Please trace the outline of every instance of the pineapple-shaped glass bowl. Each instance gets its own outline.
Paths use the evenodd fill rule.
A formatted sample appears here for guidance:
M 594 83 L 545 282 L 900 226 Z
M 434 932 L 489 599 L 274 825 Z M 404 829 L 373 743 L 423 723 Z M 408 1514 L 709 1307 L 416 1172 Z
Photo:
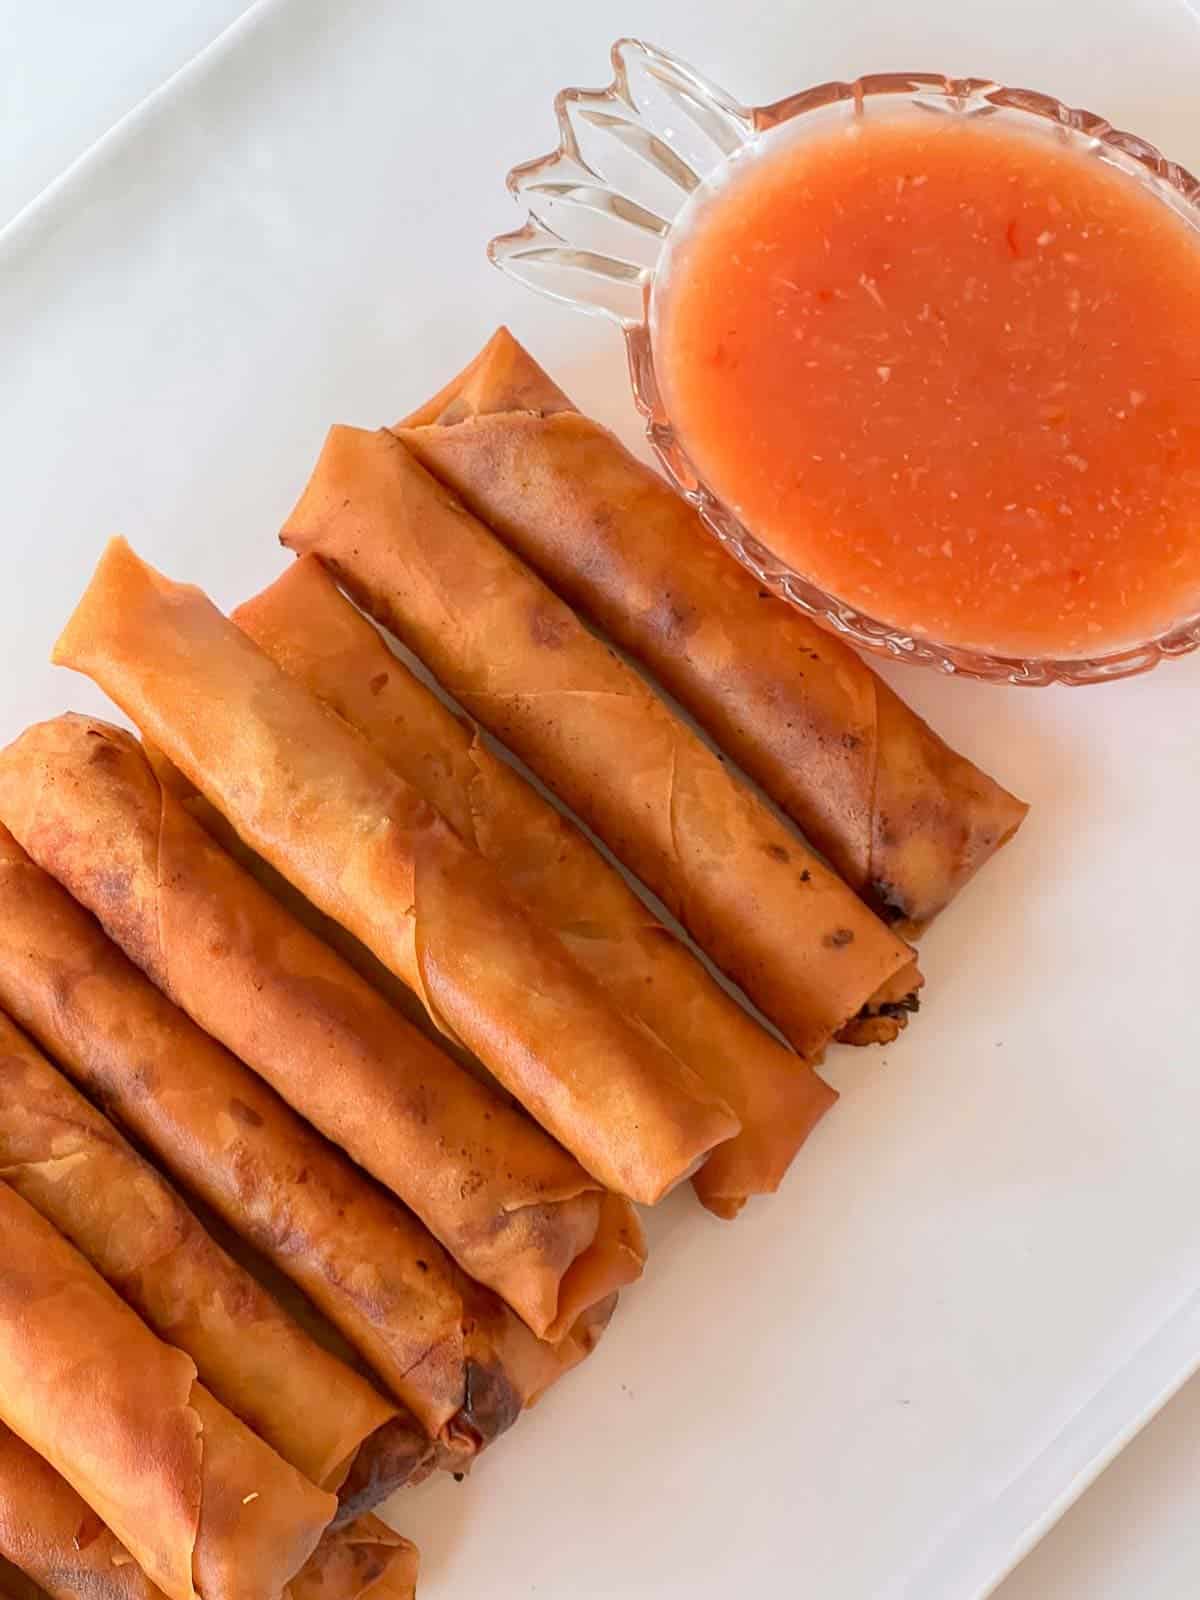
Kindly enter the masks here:
M 683 62 L 643 42 L 624 38 L 612 48 L 614 80 L 605 90 L 564 89 L 554 102 L 561 141 L 554 153 L 514 168 L 507 183 L 526 213 L 525 225 L 490 242 L 489 258 L 509 276 L 558 301 L 617 322 L 625 337 L 633 395 L 654 452 L 681 493 L 694 504 L 707 528 L 765 587 L 861 648 L 964 676 L 1018 685 L 1087 684 L 1133 675 L 1200 646 L 1200 613 L 1181 619 L 1164 636 L 1089 659 L 1018 658 L 955 647 L 899 630 L 848 605 L 775 556 L 705 483 L 669 417 L 654 367 L 655 298 L 669 281 L 673 251 L 699 201 L 786 124 L 796 133 L 825 128 L 838 119 L 885 116 L 916 106 L 929 113 L 957 117 L 999 117 L 1047 137 L 1065 141 L 1131 174 L 1200 229 L 1200 182 L 1149 143 L 1044 94 L 1002 86 L 990 80 L 919 73 L 877 74 L 849 82 L 829 82 L 764 106 L 746 107 Z

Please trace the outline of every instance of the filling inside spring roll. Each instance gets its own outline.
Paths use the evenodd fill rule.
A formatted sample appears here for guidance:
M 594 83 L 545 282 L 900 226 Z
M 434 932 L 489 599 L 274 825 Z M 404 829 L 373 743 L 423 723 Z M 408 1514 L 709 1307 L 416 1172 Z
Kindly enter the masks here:
M 527 915 L 483 860 L 357 733 L 280 670 L 196 589 L 171 583 L 145 566 L 121 540 L 112 542 L 56 648 L 55 660 L 92 675 L 255 849 L 321 909 L 348 928 L 422 997 L 433 1017 L 463 1042 L 596 1179 L 628 1198 L 654 1202 L 738 1128 L 732 1112 L 656 1039 L 622 1016 L 552 934 Z
M 534 1397 L 579 1360 L 576 1327 L 556 1346 L 537 1339 L 500 1299 L 462 1275 L 417 1219 L 373 1184 L 284 1104 L 272 1090 L 186 1017 L 125 958 L 91 916 L 42 869 L 9 845 L 11 872 L 0 872 L 0 998 L 73 1080 L 137 1136 L 177 1178 L 305 1294 L 438 1442 L 444 1464 L 461 1471 Z M 104 846 L 97 813 L 60 770 L 44 786 L 66 809 L 22 813 L 32 848 L 41 846 L 83 893 L 89 880 L 75 877 L 71 863 L 97 863 L 107 873 L 121 860 Z M 347 1507 L 363 1508 L 427 1466 L 410 1430 L 399 1417 L 365 1441 L 340 1492 Z M 94 847 L 58 854 L 68 841 L 67 818 Z M 70 735 L 99 725 L 79 718 L 56 728 L 70 748 Z M 134 741 L 119 734 L 119 747 L 142 759 Z M 23 782 L 16 789 L 29 800 L 35 791 Z M 0 759 L 0 791 L 7 769 Z
M 802 1054 L 814 1054 L 892 980 L 900 977 L 907 995 L 917 981 L 910 951 L 719 758 L 523 564 L 428 473 L 392 434 L 339 427 L 332 429 L 312 478 L 283 533 L 285 545 L 320 556 L 361 604 L 406 643 L 460 703 L 531 767 L 657 895 L 719 967 L 732 976 Z
M 787 813 L 879 914 L 913 932 L 935 916 L 1018 827 L 1027 808 L 935 735 L 853 651 L 784 602 L 772 597 L 718 547 L 690 506 L 603 427 L 585 418 L 503 327 L 459 376 L 396 429 L 414 454 L 567 600 L 652 672 Z
M 202 1379 L 221 1401 L 317 1485 L 337 1490 L 362 1442 L 395 1415 L 395 1410 L 362 1378 L 313 1342 L 253 1278 L 216 1245 L 175 1191 L 0 1012 L 0 1175 L 62 1232 L 159 1335 L 193 1357 Z M 14 931 L 6 909 L 11 889 L 22 891 L 37 868 L 14 860 L 15 845 L 0 832 L 0 923 L 10 939 Z M 20 990 L 9 965 L 0 970 L 0 1004 Z
M 13 1600 L 134 1600 L 163 1600 L 163 1594 L 104 1523 L 53 1467 L 0 1423 L 0 1593 L 10 1590 Z M 284 1591 L 294 1600 L 361 1600 L 370 1590 L 378 1600 L 414 1600 L 418 1558 L 414 1545 L 370 1515 L 327 1533 Z
M 199 1385 L 191 1358 L 160 1341 L 98 1276 L 79 1253 L 8 1185 L 0 1182 L 0 1419 L 62 1474 L 171 1600 L 272 1600 L 307 1559 L 336 1510 L 337 1502 L 279 1457 Z
M 395 657 L 372 624 L 343 597 L 317 558 L 304 556 L 261 595 L 237 609 L 233 619 L 281 666 L 367 736 L 386 759 L 491 863 L 529 910 L 556 933 L 630 1014 L 655 1031 L 733 1107 L 743 1127 L 740 1134 L 717 1148 L 692 1180 L 703 1203 L 723 1215 L 733 1215 L 749 1195 L 774 1191 L 807 1133 L 837 1096 L 809 1067 L 755 1024 L 655 917 L 579 831 L 517 773 L 486 749 L 477 733 L 451 711 Z

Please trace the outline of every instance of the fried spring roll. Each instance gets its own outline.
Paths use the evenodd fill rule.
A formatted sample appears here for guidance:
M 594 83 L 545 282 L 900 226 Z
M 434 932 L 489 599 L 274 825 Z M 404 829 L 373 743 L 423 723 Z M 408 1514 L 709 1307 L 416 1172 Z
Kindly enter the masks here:
M 411 1025 L 510 1106 L 517 1103 L 470 1052 L 438 1027 L 415 993 L 378 960 L 353 934 L 311 904 L 285 877 L 244 843 L 231 824 L 152 743 L 141 741 L 147 758 L 159 779 L 218 845 L 252 876 L 285 910 L 359 974 Z
M 483 1440 L 464 1441 L 456 1438 L 449 1443 L 432 1446 L 414 1418 L 405 1412 L 371 1436 L 353 1458 L 349 1472 L 337 1490 L 339 1506 L 330 1529 L 336 1529 L 375 1509 L 399 1490 L 418 1486 L 440 1469 L 465 1474 L 470 1470 L 474 1454 L 485 1445 Z
M 201 1379 L 216 1397 L 314 1483 L 336 1491 L 363 1441 L 397 1414 L 366 1380 L 322 1349 L 279 1307 L 253 1277 L 216 1245 L 175 1191 L 43 1056 L 25 1035 L 0 1012 L 0 1176 L 65 1235 L 161 1338 L 192 1356 Z M 24 889 L 36 867 L 14 861 L 15 846 L 0 830 L 0 952 L 22 920 L 10 917 L 11 894 Z M 0 956 L 0 1005 L 13 983 L 3 952 Z
M 164 789 L 174 796 L 219 846 L 252 876 L 284 909 L 357 972 L 410 1024 L 508 1104 L 516 1103 L 473 1055 L 438 1027 L 414 992 L 378 960 L 357 938 L 310 903 L 287 879 L 243 842 L 229 821 L 195 787 L 152 742 L 142 741 L 143 752 Z
M 318 559 L 305 555 L 263 593 L 234 611 L 234 619 L 274 660 L 363 733 L 399 772 L 490 862 L 532 913 L 557 932 L 574 956 L 603 983 L 620 1006 L 655 1031 L 733 1107 L 743 1131 L 716 1149 L 692 1180 L 702 1202 L 720 1215 L 733 1216 L 749 1196 L 775 1190 L 797 1150 L 836 1095 L 810 1068 L 757 1025 L 652 914 L 581 833 L 516 772 L 487 750 L 479 737 L 396 658 L 371 623 L 342 596 Z
M 31 862 L 20 896 L 9 896 L 0 929 L 5 958 L 0 983 L 6 1008 L 85 1091 L 154 1152 L 172 1174 L 296 1283 L 434 1435 L 457 1411 L 460 1376 L 457 1296 L 420 1265 L 427 1235 L 245 1067 L 172 1005 L 110 942 L 90 916 Z M 120 873 L 121 861 L 94 836 L 98 871 Z
M 162 1600 L 162 1591 L 147 1576 L 110 1529 L 51 1464 L 0 1423 L 0 1553 L 53 1600 Z
M 108 1527 L 52 1466 L 0 1423 L 0 1556 L 25 1583 L 18 1600 L 36 1592 L 53 1600 L 163 1600 L 163 1592 L 149 1578 Z M 417 1552 L 411 1543 L 372 1516 L 327 1532 L 285 1591 L 294 1600 L 360 1600 L 370 1590 L 381 1600 L 413 1600 L 417 1571 Z
M 396 430 L 414 454 L 562 596 L 647 667 L 728 753 L 749 772 L 878 913 L 911 934 L 930 921 L 1019 826 L 1028 808 L 938 738 L 852 650 L 791 606 L 772 597 L 720 550 L 690 506 L 656 473 L 634 458 L 611 433 L 582 415 L 503 327 L 462 373 Z
M 57 1231 L 4 1182 L 0 1185 L 0 1419 L 62 1474 L 171 1600 L 272 1600 L 309 1557 L 337 1508 L 336 1498 L 311 1484 L 200 1386 L 191 1357 L 159 1340 Z
M 380 997 L 395 1004 L 394 988 L 415 999 L 355 937 L 330 920 L 242 842 L 229 823 L 153 745 L 145 755 L 173 810 L 176 800 L 220 848 L 214 850 L 187 824 L 188 884 L 195 884 L 194 914 L 182 918 L 195 937 L 218 938 L 225 955 L 218 989 L 207 984 L 204 963 L 184 962 L 174 997 L 283 1095 L 296 1109 L 417 1212 L 465 1272 L 519 1299 L 527 1320 L 539 1319 L 539 1335 L 557 1340 L 591 1300 L 639 1277 L 646 1256 L 642 1231 L 630 1203 L 612 1194 L 603 1195 L 595 1237 L 564 1271 L 552 1254 L 556 1233 L 565 1245 L 572 1212 L 588 1226 L 596 1197 L 588 1192 L 581 1207 L 563 1203 L 586 1178 L 573 1158 L 545 1134 L 467 1052 L 455 1050 L 457 1068 L 445 1060 L 446 1035 L 437 1049 L 403 1025 Z M 298 1005 L 294 974 L 303 975 L 304 992 L 338 996 L 338 1004 Z M 157 799 L 141 813 L 146 825 L 162 810 Z M 255 888 L 222 857 L 225 853 L 258 882 Z M 263 950 L 273 947 L 279 955 L 264 971 Z M 174 876 L 174 894 L 186 894 L 183 872 Z M 231 994 L 246 1003 L 229 1006 Z
M 373 1516 L 365 1516 L 326 1534 L 313 1555 L 289 1585 L 291 1600 L 361 1600 L 369 1593 L 377 1600 L 415 1600 L 420 1556 L 415 1545 Z
M 395 435 L 334 427 L 309 484 L 281 536 L 288 547 L 318 554 L 366 609 L 400 636 L 465 708 L 522 758 L 660 898 L 705 951 L 738 983 L 802 1054 L 813 1055 L 893 978 L 912 988 L 911 950 L 873 915 L 632 671 L 415 460 Z
M 521 1113 L 507 1106 L 403 1023 L 378 995 L 231 860 L 162 785 L 133 738 L 88 719 L 63 718 L 27 731 L 0 759 L 0 809 L 36 860 L 97 915 L 110 934 L 181 1008 L 245 1060 L 293 1105 L 418 1210 L 464 1266 L 507 1298 L 540 1335 L 561 1333 L 587 1305 L 637 1277 L 645 1255 L 639 1225 L 629 1203 L 604 1193 L 573 1160 Z
M 419 994 L 436 1021 L 465 1044 L 604 1185 L 631 1198 L 653 1203 L 738 1128 L 733 1115 L 677 1057 L 621 1014 L 553 936 L 525 913 L 478 854 L 352 729 L 291 679 L 196 589 L 171 583 L 142 563 L 122 541 L 113 541 L 58 644 L 54 659 L 93 676 L 254 848 L 323 911 L 348 928 Z M 574 1185 L 570 1201 L 581 1231 L 563 1267 L 584 1252 L 594 1236 L 602 1202 Z
M 298 1117 L 272 1090 L 180 1011 L 112 944 L 96 921 L 40 867 L 27 860 L 0 898 L 0 988 L 4 1004 L 79 1085 L 138 1137 L 177 1178 L 304 1292 L 439 1443 L 449 1465 L 461 1470 L 545 1388 L 581 1359 L 611 1311 L 611 1296 L 584 1316 L 558 1345 L 543 1343 L 494 1294 L 462 1276 L 424 1227 Z M 70 764 L 40 772 L 10 751 L 0 761 L 0 791 L 21 797 L 20 816 L 13 819 L 35 851 L 43 847 L 82 894 L 95 887 L 87 871 L 121 874 L 124 858 L 108 848 L 84 786 L 69 784 Z M 340 1491 L 347 1507 L 364 1508 L 428 1463 L 398 1418 L 367 1440 Z M 104 728 L 83 718 L 46 725 L 69 741 L 78 728 Z M 106 729 L 118 749 L 144 760 L 130 736 Z

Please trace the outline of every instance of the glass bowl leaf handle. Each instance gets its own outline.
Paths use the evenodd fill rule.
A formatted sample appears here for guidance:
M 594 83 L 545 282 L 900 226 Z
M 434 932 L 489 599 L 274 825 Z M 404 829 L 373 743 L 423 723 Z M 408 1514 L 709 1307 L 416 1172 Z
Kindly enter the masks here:
M 605 315 L 628 327 L 644 317 L 645 289 L 679 210 L 705 177 L 755 135 L 754 114 L 678 58 L 636 39 L 622 39 L 612 47 L 613 82 L 604 90 L 565 89 L 554 100 L 560 143 L 553 153 L 512 169 L 507 185 L 526 213 L 525 225 L 490 242 L 488 256 L 503 272 L 541 293 L 589 313 Z

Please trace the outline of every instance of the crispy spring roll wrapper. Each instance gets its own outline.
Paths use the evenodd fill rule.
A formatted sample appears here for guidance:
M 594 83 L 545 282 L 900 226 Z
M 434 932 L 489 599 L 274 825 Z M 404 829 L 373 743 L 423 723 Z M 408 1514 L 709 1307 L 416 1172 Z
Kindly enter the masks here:
M 662 1043 L 622 1015 L 551 933 L 527 915 L 486 864 L 362 737 L 283 672 L 196 589 L 162 579 L 119 540 L 111 543 L 55 650 L 55 660 L 92 676 L 253 847 L 324 912 L 345 926 L 418 993 L 439 1024 L 464 1043 L 593 1176 L 617 1192 L 651 1204 L 692 1171 L 714 1146 L 738 1131 L 736 1117 Z M 562 1270 L 584 1254 L 598 1230 L 604 1201 L 574 1178 L 559 1199 L 576 1232 Z M 563 1311 L 534 1304 L 528 1320 L 539 1334 L 563 1324 Z M 615 1284 L 600 1282 L 593 1298 L 603 1298 Z
M 346 1477 L 338 1487 L 338 1510 L 330 1527 L 335 1529 L 376 1508 L 402 1488 L 416 1487 L 441 1468 L 462 1474 L 469 1471 L 476 1453 L 486 1442 L 477 1436 L 471 1439 L 455 1437 L 444 1443 L 431 1444 L 412 1415 L 403 1413 L 368 1438 L 352 1460 Z
M 756 1024 L 652 914 L 582 833 L 514 770 L 486 749 L 479 736 L 396 658 L 372 624 L 343 597 L 319 560 L 305 555 L 264 592 L 234 612 L 234 619 L 274 660 L 364 734 L 387 759 L 493 866 L 533 914 L 556 931 L 579 962 L 590 969 L 621 1007 L 655 1031 L 731 1105 L 743 1126 L 740 1134 L 717 1148 L 692 1180 L 702 1202 L 721 1215 L 734 1215 L 749 1195 L 774 1191 L 803 1140 L 837 1096 L 815 1073 Z
M 317 1485 L 337 1490 L 363 1441 L 397 1414 L 370 1384 L 312 1341 L 249 1274 L 218 1247 L 170 1185 L 49 1062 L 25 1035 L 0 1012 L 0 1176 L 64 1234 L 160 1337 L 192 1356 L 202 1380 L 223 1403 Z M 0 1005 L 10 989 L 21 998 L 4 945 L 18 935 L 23 918 L 11 896 L 23 894 L 37 870 L 0 829 Z
M 326 1534 L 313 1555 L 289 1585 L 291 1600 L 360 1600 L 369 1593 L 376 1600 L 415 1600 L 420 1556 L 415 1545 L 375 1517 L 366 1515 Z
M 422 466 L 393 434 L 336 427 L 330 433 L 314 475 L 281 536 L 289 547 L 321 556 L 361 604 L 401 638 L 467 709 L 521 757 L 661 899 L 700 945 L 738 983 L 802 1054 L 813 1055 L 892 978 L 912 987 L 910 948 L 879 921 L 650 689 Z
M 211 914 L 226 956 L 222 990 L 209 1004 L 206 990 L 176 985 L 197 1014 L 302 1113 L 440 1231 L 440 1241 L 463 1268 L 511 1285 L 520 1271 L 539 1276 L 547 1317 L 555 1305 L 558 1313 L 540 1336 L 557 1340 L 605 1287 L 635 1281 L 645 1264 L 645 1237 L 629 1202 L 608 1192 L 602 1197 L 599 1227 L 590 1247 L 561 1275 L 543 1265 L 544 1242 L 525 1267 L 512 1259 L 514 1218 L 521 1211 L 525 1237 L 549 1237 L 560 1221 L 554 1207 L 538 1222 L 546 1194 L 579 1181 L 579 1165 L 522 1112 L 478 1060 L 434 1029 L 435 1052 L 399 1029 L 377 996 L 395 1004 L 395 989 L 415 998 L 357 939 L 317 909 L 240 839 L 229 823 L 154 746 L 144 749 L 154 775 L 220 850 L 207 850 L 192 832 L 188 857 L 212 867 L 212 890 L 221 882 L 229 890 L 195 906 Z M 263 974 L 261 952 L 270 945 L 292 954 L 289 966 L 306 974 L 305 983 L 341 996 L 338 1007 L 322 1007 L 312 1019 L 297 1011 L 291 983 L 278 981 L 284 959 Z M 269 897 L 249 892 L 221 857 L 231 856 Z M 415 1120 L 417 1150 L 408 1160 L 396 1130 Z M 232 1016 L 223 1006 L 235 978 L 248 1006 Z M 482 1090 L 447 1072 L 442 1053 L 448 1050 Z M 398 1066 L 405 1060 L 413 1072 L 407 1087 L 398 1080 Z M 330 944 L 345 964 L 331 958 Z
M 517 1103 L 463 1045 L 440 1030 L 412 990 L 389 970 L 351 933 L 311 904 L 285 877 L 244 843 L 231 824 L 153 744 L 143 741 L 145 756 L 165 789 L 173 795 L 227 854 L 231 855 L 290 915 L 334 951 L 427 1038 L 510 1105 Z
M 64 1238 L 10 1186 L 0 1182 L 0 1419 L 65 1477 L 171 1600 L 267 1600 L 278 1595 L 312 1552 L 337 1508 L 336 1498 L 313 1485 L 200 1386 L 191 1357 L 159 1340 Z
M 638 1276 L 645 1256 L 640 1227 L 629 1203 L 602 1191 L 574 1160 L 519 1111 L 502 1102 L 406 1024 L 363 979 L 294 919 L 220 848 L 163 785 L 132 738 L 102 724 L 66 717 L 28 731 L 0 759 L 0 812 L 21 813 L 15 829 L 37 860 L 100 918 L 112 936 L 179 1006 L 271 1083 L 293 1106 L 414 1207 L 466 1270 L 504 1295 L 540 1334 L 560 1335 L 588 1305 Z M 396 1367 L 378 1368 L 394 1384 Z M 401 1373 L 415 1355 L 404 1351 Z
M 461 1439 L 433 1442 L 416 1418 L 406 1408 L 396 1407 L 396 1415 L 368 1437 L 358 1449 L 338 1490 L 339 1507 L 331 1527 L 335 1528 L 375 1508 L 397 1490 L 422 1483 L 440 1467 L 465 1473 L 470 1467 L 470 1455 Z M 378 1387 L 381 1383 L 347 1339 L 280 1268 L 266 1258 L 199 1199 L 192 1200 L 198 1216 L 208 1232 L 264 1289 L 322 1349 Z
M 78 1084 L 137 1136 L 229 1228 L 240 1233 L 308 1298 L 438 1441 L 442 1463 L 460 1471 L 546 1387 L 578 1362 L 611 1312 L 611 1296 L 582 1314 L 558 1345 L 540 1341 L 496 1295 L 461 1274 L 425 1227 L 306 1124 L 262 1081 L 172 1004 L 113 944 L 96 921 L 41 867 L 26 859 L 11 876 L 0 872 L 0 993 L 6 1006 Z M 142 754 L 130 736 L 87 719 L 67 718 L 31 731 L 0 759 L 0 804 L 35 853 L 42 851 L 79 894 L 102 903 L 125 864 L 104 824 L 106 783 L 71 782 L 71 760 L 43 767 L 26 759 L 42 734 L 62 753 L 72 752 L 82 727 L 92 770 L 112 779 L 121 762 L 96 754 L 109 738 L 144 769 Z M 399 1417 L 367 1438 L 340 1490 L 346 1509 L 363 1509 L 426 1470 L 430 1457 Z M 127 936 L 141 924 L 121 924 Z
M 647 668 L 769 794 L 878 913 L 911 934 L 930 921 L 1019 826 L 1028 808 L 937 737 L 851 649 L 787 604 L 769 595 L 718 548 L 692 508 L 655 472 L 634 458 L 609 431 L 584 417 L 503 327 L 462 373 L 396 430 L 415 455 L 568 601 Z
M 25 1583 L 16 1600 L 36 1592 L 56 1600 L 163 1600 L 163 1595 L 108 1527 L 52 1466 L 0 1423 L 0 1554 Z M 371 1589 L 379 1600 L 408 1600 L 415 1592 L 417 1554 L 411 1543 L 370 1515 L 327 1532 L 285 1591 L 294 1600 L 359 1600 Z
M 449 1435 L 431 1451 L 427 1440 L 414 1438 L 415 1421 L 406 1425 L 403 1415 L 373 1434 L 359 1451 L 340 1491 L 337 1524 L 373 1509 L 399 1487 L 421 1483 L 435 1468 L 463 1475 L 471 1469 L 474 1454 L 516 1420 L 517 1416 L 593 1352 L 613 1316 L 619 1297 L 617 1292 L 583 1312 L 563 1338 L 553 1343 L 538 1339 L 498 1296 L 448 1263 L 446 1268 L 460 1296 L 467 1403 Z M 313 1337 L 345 1363 L 354 1364 L 357 1355 L 342 1335 L 283 1274 L 209 1212 L 203 1217 L 208 1227 Z
M 0 1553 L 53 1600 L 162 1600 L 162 1591 L 147 1576 L 111 1530 L 50 1463 L 0 1423 Z
M 3 1002 L 71 1077 L 149 1147 L 172 1173 L 297 1284 L 434 1436 L 459 1412 L 463 1386 L 460 1300 L 440 1251 L 424 1229 L 293 1112 L 272 1090 L 180 1011 L 112 944 L 98 924 L 39 868 L 29 863 L 20 895 L 8 895 L 0 928 Z M 120 873 L 122 863 L 95 836 L 95 869 Z M 90 818 L 81 805 L 74 813 L 74 826 L 86 828 Z M 36 825 L 29 842 L 39 845 Z
M 391 1418 L 366 1437 L 338 1477 L 338 1510 L 331 1527 L 336 1527 L 376 1507 L 398 1489 L 418 1485 L 444 1464 L 458 1471 L 458 1457 L 463 1453 L 456 1440 L 451 1448 L 431 1441 L 425 1429 L 405 1407 L 388 1403 Z M 190 1206 L 207 1233 L 267 1294 L 317 1346 L 382 1394 L 382 1383 L 346 1338 L 292 1281 L 194 1194 Z M 332 1489 L 332 1482 L 320 1485 Z

